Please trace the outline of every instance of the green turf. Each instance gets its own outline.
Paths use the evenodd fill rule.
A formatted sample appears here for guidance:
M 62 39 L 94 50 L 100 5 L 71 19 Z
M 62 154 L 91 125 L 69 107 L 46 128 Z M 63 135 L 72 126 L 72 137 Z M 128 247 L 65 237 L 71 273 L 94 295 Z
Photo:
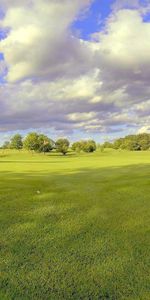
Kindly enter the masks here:
M 150 279 L 149 275 L 150 265 L 149 255 L 150 251 L 150 170 L 150 152 L 130 152 L 108 151 L 101 153 L 75 155 L 71 153 L 65 157 L 57 154 L 43 155 L 0 151 L 0 158 L 1 244 L 1 292 L 0 299 L 44 299 L 109 299 L 150 300 Z

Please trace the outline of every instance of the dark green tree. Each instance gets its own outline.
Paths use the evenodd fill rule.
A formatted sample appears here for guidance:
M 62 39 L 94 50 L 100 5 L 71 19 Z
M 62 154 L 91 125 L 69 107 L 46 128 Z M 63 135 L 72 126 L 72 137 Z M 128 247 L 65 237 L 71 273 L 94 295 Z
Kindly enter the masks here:
M 38 137 L 38 141 L 39 145 L 38 150 L 39 152 L 43 152 L 44 153 L 52 151 L 54 147 L 54 142 L 49 138 L 45 135 L 44 134 L 40 134 Z
M 150 148 L 150 134 L 146 133 L 142 133 L 144 134 L 133 135 L 129 135 L 124 137 L 125 138 L 120 138 L 114 141 L 113 145 L 114 149 L 124 149 L 132 151 L 147 150 L 149 150 Z
M 125 149 L 131 151 L 137 151 L 141 150 L 140 147 L 140 146 L 137 141 L 133 139 L 134 140 L 130 139 L 126 139 L 122 145 L 122 149 Z
M 91 140 L 86 140 L 88 141 L 83 141 L 83 148 L 82 148 L 84 152 L 90 153 L 95 151 L 96 149 L 96 145 L 95 141 Z
M 83 151 L 88 153 L 93 152 L 96 150 L 96 145 L 95 141 L 91 140 L 83 140 L 76 142 L 72 145 L 72 149 L 77 152 Z
M 11 149 L 15 149 L 19 150 L 23 148 L 22 136 L 20 134 L 16 134 L 11 138 L 10 143 L 10 147 Z
M 137 142 L 139 143 L 141 150 L 149 150 L 150 148 L 150 134 L 145 133 L 137 135 Z

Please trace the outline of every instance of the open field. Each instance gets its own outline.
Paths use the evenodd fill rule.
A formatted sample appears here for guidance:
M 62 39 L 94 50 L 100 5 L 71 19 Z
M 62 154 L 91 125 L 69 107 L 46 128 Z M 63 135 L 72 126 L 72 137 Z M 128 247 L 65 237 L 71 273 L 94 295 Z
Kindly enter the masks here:
M 83 154 L 76 155 L 71 153 L 65 157 L 57 154 L 41 155 L 37 154 L 33 155 L 26 153 L 9 151 L 5 153 L 0 152 L 0 163 L 1 241 L 0 245 L 1 251 L 1 294 L 0 299 L 77 299 L 150 300 L 150 294 L 150 261 L 149 257 L 150 247 L 150 152 L 123 152 L 107 150 L 103 153 Z

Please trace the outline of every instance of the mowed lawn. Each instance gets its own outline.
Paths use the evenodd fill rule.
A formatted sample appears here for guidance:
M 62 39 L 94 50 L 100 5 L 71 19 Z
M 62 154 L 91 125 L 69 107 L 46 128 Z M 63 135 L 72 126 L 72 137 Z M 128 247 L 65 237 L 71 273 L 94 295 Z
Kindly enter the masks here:
M 105 150 L 104 153 L 97 152 L 93 154 L 77 154 L 70 153 L 66 157 L 53 153 L 48 155 L 44 155 L 13 152 L 0 152 L 0 195 L 1 241 L 0 245 L 1 251 L 1 290 L 0 299 L 37 299 L 41 300 L 52 299 L 110 299 L 114 300 L 121 299 L 150 300 L 150 294 L 150 170 L 150 152 L 122 152 Z

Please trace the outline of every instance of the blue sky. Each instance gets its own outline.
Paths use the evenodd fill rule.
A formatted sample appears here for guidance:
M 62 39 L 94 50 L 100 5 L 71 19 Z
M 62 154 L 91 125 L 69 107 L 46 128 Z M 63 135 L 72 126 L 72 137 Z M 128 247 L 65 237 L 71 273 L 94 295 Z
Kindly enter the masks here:
M 59 1 L 50 1 L 32 0 L 32 6 L 28 7 L 28 1 L 24 0 L 21 2 L 17 0 L 11 1 L 1 0 L 0 15 L 1 20 L 0 37 L 1 41 L 0 54 L 0 109 L 2 113 L 0 119 L 0 136 L 1 144 L 6 138 L 19 131 L 24 135 L 31 130 L 44 131 L 54 138 L 58 136 L 68 136 L 71 140 L 92 137 L 99 141 L 105 140 L 132 133 L 145 132 L 150 130 L 150 100 L 149 96 L 150 92 L 149 84 L 150 72 L 150 5 L 148 0 L 121 0 L 97 0 L 93 1 L 87 0 L 76 0 L 70 5 L 69 0 Z
M 111 13 L 112 11 L 111 5 L 112 5 L 114 1 L 112 0 L 100 0 L 102 1 L 96 0 L 91 4 L 90 9 L 86 15 L 86 16 L 78 20 L 74 23 L 73 28 L 78 31 L 79 29 L 80 34 L 83 39 L 90 39 L 90 35 L 96 32 L 101 30 L 104 26 L 106 20 Z
M 74 30 L 80 32 L 80 36 L 84 39 L 90 40 L 90 35 L 98 31 L 102 30 L 106 23 L 107 19 L 111 14 L 113 9 L 113 4 L 116 2 L 113 0 L 96 0 L 91 4 L 90 9 L 86 15 L 86 16 L 76 21 L 73 25 Z M 144 17 L 143 15 L 143 19 L 146 23 L 150 21 L 150 12 L 148 12 Z M 131 3 L 123 6 L 130 9 L 130 6 L 133 10 L 134 6 L 134 4 L 132 7 L 132 1 L 129 2 Z M 141 5 L 146 5 L 146 1 L 140 0 Z

